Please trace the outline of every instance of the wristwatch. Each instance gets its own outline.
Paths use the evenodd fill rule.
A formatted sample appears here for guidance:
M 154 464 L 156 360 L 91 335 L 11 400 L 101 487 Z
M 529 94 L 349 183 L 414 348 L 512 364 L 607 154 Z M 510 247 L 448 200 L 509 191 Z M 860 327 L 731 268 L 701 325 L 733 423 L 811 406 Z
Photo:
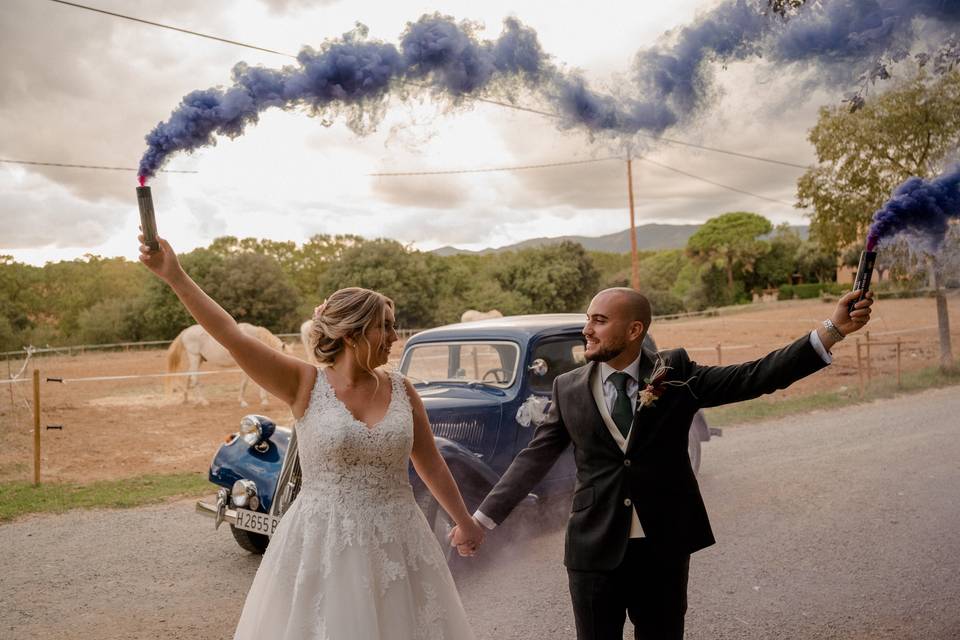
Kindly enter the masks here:
M 844 339 L 845 335 L 840 331 L 830 319 L 826 319 L 822 323 L 828 335 L 836 341 L 838 342 Z

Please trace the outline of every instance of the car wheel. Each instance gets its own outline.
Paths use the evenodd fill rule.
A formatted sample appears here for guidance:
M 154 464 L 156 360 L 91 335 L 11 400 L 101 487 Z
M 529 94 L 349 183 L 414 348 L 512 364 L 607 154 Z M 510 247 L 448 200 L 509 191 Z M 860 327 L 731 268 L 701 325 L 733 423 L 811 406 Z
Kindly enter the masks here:
M 261 555 L 265 552 L 269 542 L 269 536 L 240 529 L 230 524 L 230 526 L 233 536 L 240 547 L 251 553 Z
M 454 547 L 450 546 L 448 535 L 454 526 L 454 524 L 446 512 L 429 492 L 425 492 L 425 494 L 418 497 L 417 501 L 427 520 L 433 534 L 448 565 L 452 563 L 458 556 Z
M 699 470 L 701 458 L 701 441 L 696 429 L 695 428 L 691 428 L 688 433 L 688 454 L 693 472 L 697 474 Z

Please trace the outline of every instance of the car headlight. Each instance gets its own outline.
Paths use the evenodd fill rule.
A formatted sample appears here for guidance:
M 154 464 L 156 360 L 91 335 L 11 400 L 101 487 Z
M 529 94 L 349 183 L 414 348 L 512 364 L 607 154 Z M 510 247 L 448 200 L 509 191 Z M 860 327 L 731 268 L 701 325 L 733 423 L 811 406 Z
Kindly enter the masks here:
M 243 417 L 240 422 L 239 437 L 252 447 L 269 438 L 275 432 L 275 424 L 266 417 L 252 414 Z
M 233 485 L 231 493 L 231 501 L 234 506 L 241 508 L 248 508 L 252 510 L 257 510 L 259 506 L 259 500 L 256 485 L 253 481 L 245 479 L 241 479 L 236 481 Z

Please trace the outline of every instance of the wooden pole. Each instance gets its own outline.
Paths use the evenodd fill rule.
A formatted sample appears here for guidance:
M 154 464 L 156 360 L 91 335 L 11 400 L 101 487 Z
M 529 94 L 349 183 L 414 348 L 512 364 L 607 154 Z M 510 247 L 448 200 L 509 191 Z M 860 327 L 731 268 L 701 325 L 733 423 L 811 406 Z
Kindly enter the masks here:
M 901 337 L 898 336 L 896 346 L 897 377 L 897 384 L 898 388 L 902 388 L 901 365 Z
M 864 394 L 864 384 L 862 367 L 861 348 L 861 342 L 859 337 L 856 337 L 857 366 L 859 385 L 860 396 L 862 397 Z
M 719 342 L 716 346 L 717 360 L 717 364 L 718 366 L 722 365 L 722 356 L 721 345 Z
M 869 331 L 865 331 L 866 351 L 866 374 L 868 386 L 872 380 L 871 348 L 870 334 Z
M 33 369 L 33 388 L 34 422 L 34 485 L 40 485 L 40 387 L 40 373 L 38 369 Z
M 14 425 L 16 423 L 15 410 L 15 401 L 13 387 L 13 382 L 7 385 L 9 388 L 9 392 L 11 407 L 11 414 L 14 415 L 13 421 Z M 13 379 L 10 359 L 8 357 L 7 362 L 8 373 L 7 380 L 12 380 Z
M 630 218 L 631 261 L 631 287 L 635 290 L 640 290 L 638 253 L 635 220 L 635 212 L 632 173 L 632 159 L 628 154 L 627 163 L 628 191 L 629 198 Z

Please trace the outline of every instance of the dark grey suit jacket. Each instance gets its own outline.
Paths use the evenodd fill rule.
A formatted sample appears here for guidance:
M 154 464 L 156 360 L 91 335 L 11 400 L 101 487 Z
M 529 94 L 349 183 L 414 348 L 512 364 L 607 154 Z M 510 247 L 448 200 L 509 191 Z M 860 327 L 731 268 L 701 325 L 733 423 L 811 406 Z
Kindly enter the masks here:
M 782 388 L 826 366 L 806 335 L 791 344 L 755 361 L 729 366 L 701 366 L 691 360 L 684 349 L 642 353 L 641 379 L 648 376 L 658 355 L 669 368 L 667 380 L 687 383 L 682 386 L 668 386 L 653 406 L 639 407 L 625 454 L 619 447 L 605 424 L 591 392 L 590 380 L 597 363 L 591 363 L 562 375 L 554 381 L 552 403 L 546 419 L 477 510 L 500 524 L 548 471 L 569 444 L 573 444 L 577 475 L 565 546 L 565 565 L 572 570 L 611 570 L 620 564 L 626 551 L 633 507 L 636 511 L 647 538 L 679 553 L 691 553 L 715 543 L 701 494 L 687 454 L 688 428 L 697 409 L 750 399 Z

